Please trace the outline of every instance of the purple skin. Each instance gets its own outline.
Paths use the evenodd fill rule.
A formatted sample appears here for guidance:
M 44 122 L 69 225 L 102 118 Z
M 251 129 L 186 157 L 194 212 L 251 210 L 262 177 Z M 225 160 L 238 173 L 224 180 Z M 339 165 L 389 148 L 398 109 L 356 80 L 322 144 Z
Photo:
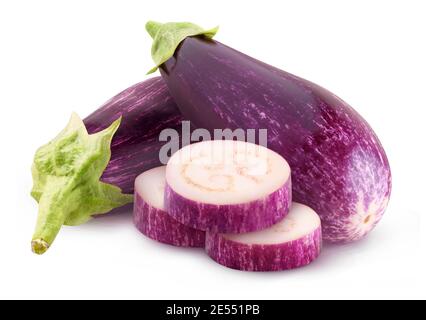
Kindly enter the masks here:
M 136 193 L 135 195 L 134 212 L 134 224 L 141 233 L 150 238 L 163 243 L 181 247 L 205 247 L 205 232 L 188 227 L 178 222 L 164 211 L 153 207 L 145 202 L 140 195 Z
M 387 157 L 378 138 L 366 121 L 345 102 L 330 92 L 317 85 L 252 58 L 218 42 L 198 37 L 185 39 L 173 56 L 160 69 L 162 76 L 183 115 L 197 127 L 212 130 L 216 128 L 246 128 L 268 129 L 268 147 L 283 156 L 289 163 L 292 170 L 293 199 L 311 207 L 321 216 L 324 239 L 336 243 L 346 243 L 361 239 L 379 223 L 387 206 L 391 190 L 391 173 Z
M 292 201 L 291 182 L 290 178 L 283 186 L 265 198 L 246 203 L 227 205 L 219 205 L 200 203 L 183 197 L 170 188 L 166 182 L 165 197 L 165 207 L 169 215 L 170 215 L 183 224 L 201 230 L 209 230 L 213 232 L 230 233 L 242 233 L 260 230 L 271 226 L 282 219 L 288 214 Z
M 88 132 L 92 134 L 107 128 L 113 121 L 122 116 L 122 122 L 113 139 L 111 147 L 112 154 L 110 162 L 101 179 L 104 182 L 120 187 L 124 193 L 130 194 L 134 193 L 134 182 L 136 177 L 143 172 L 154 167 L 161 165 L 159 158 L 159 151 L 166 142 L 160 142 L 158 138 L 160 132 L 165 128 L 180 129 L 183 118 L 176 105 L 170 96 L 163 80 L 159 76 L 134 85 L 125 90 L 111 99 L 84 120 Z
M 218 263 L 230 268 L 245 271 L 279 271 L 292 269 L 301 267 L 309 264 L 319 256 L 322 246 L 321 228 L 319 226 L 314 232 L 294 241 L 279 244 L 267 245 L 262 245 L 256 244 L 252 245 L 241 243 L 226 239 L 223 235 L 209 232 L 206 235 L 206 251 L 209 256 Z

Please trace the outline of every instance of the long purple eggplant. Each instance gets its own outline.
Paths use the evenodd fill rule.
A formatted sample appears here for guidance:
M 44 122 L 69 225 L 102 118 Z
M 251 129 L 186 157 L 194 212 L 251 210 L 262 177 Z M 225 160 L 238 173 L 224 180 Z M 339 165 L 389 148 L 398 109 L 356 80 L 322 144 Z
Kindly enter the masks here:
M 36 229 L 32 241 L 32 248 L 35 253 L 42 254 L 50 247 L 62 225 L 77 225 L 85 222 L 96 214 L 102 214 L 124 206 L 133 202 L 134 181 L 137 176 L 147 170 L 160 165 L 159 151 L 166 142 L 159 142 L 159 133 L 166 128 L 180 128 L 182 116 L 168 92 L 164 82 L 159 76 L 134 85 L 111 99 L 83 121 L 76 115 L 73 115 L 67 127 L 52 141 L 38 150 L 35 156 L 32 170 L 34 184 L 32 195 L 39 203 L 39 212 Z
M 391 173 L 387 157 L 379 140 L 367 122 L 349 105 L 332 93 L 313 83 L 259 61 L 205 36 L 193 36 L 195 32 L 187 32 L 188 38 L 182 35 L 188 30 L 188 24 L 173 23 L 163 24 L 149 22 L 146 29 L 154 39 L 152 53 L 155 62 L 181 112 L 197 127 L 209 129 L 245 128 L 268 129 L 268 147 L 280 154 L 288 161 L 292 169 L 293 195 L 294 200 L 312 207 L 321 216 L 324 239 L 336 243 L 349 242 L 361 239 L 380 221 L 387 205 L 391 190 Z M 173 43 L 173 34 L 179 34 L 179 43 Z

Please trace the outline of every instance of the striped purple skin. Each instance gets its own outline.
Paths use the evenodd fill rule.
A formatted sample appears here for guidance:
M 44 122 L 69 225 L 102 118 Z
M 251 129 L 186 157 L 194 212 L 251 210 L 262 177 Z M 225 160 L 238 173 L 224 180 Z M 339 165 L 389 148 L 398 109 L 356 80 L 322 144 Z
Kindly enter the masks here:
M 134 85 L 125 90 L 108 101 L 96 111 L 84 120 L 88 132 L 92 134 L 107 128 L 112 122 L 122 116 L 122 122 L 113 139 L 111 147 L 112 154 L 110 162 L 101 179 L 104 182 L 120 187 L 124 193 L 132 194 L 134 190 L 134 182 L 136 177 L 143 172 L 154 167 L 161 165 L 159 158 L 159 151 L 166 142 L 160 142 L 158 138 L 161 131 L 166 128 L 180 129 L 182 116 L 170 95 L 164 82 L 159 76 Z
M 152 239 L 163 243 L 181 247 L 205 247 L 205 232 L 188 227 L 178 222 L 170 216 L 164 211 L 153 207 L 145 202 L 140 195 L 136 193 L 135 195 L 134 212 L 134 224 L 141 233 Z
M 184 116 L 197 127 L 212 130 L 216 128 L 268 129 L 268 147 L 283 156 L 289 163 L 292 170 L 293 199 L 311 207 L 321 216 L 324 239 L 336 243 L 345 243 L 361 239 L 379 222 L 387 206 L 391 190 L 391 174 L 389 164 L 382 145 L 368 123 L 350 106 L 332 93 L 312 83 L 247 56 L 218 42 L 194 37 L 185 39 L 172 58 L 162 65 L 161 73 L 172 95 Z
M 234 233 L 242 233 L 260 230 L 271 226 L 282 219 L 288 214 L 292 202 L 291 181 L 291 177 L 284 185 L 274 192 L 264 198 L 246 203 L 226 205 L 219 205 L 200 203 L 183 197 L 176 192 L 166 183 L 165 196 L 165 207 L 167 212 L 178 221 L 188 226 L 201 230 L 209 230 L 213 232 Z
M 320 254 L 322 246 L 322 242 L 321 227 L 318 227 L 314 232 L 294 241 L 279 244 L 263 245 L 255 244 L 253 245 L 242 243 L 227 239 L 221 234 L 207 232 L 206 237 L 206 252 L 213 260 L 220 264 L 229 268 L 245 271 L 279 271 L 292 269 L 302 267 L 307 265 L 314 261 Z

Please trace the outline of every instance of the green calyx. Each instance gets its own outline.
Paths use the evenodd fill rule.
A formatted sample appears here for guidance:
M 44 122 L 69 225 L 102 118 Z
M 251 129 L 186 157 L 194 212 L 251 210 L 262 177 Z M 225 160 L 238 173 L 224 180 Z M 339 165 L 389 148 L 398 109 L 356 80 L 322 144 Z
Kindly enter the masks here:
M 33 182 L 32 196 L 39 204 L 39 210 L 36 228 L 32 241 L 32 251 L 37 254 L 43 254 L 52 244 L 62 225 L 68 225 L 72 226 L 84 223 L 91 219 L 94 214 L 102 214 L 132 202 L 134 197 L 122 193 L 118 187 L 101 182 L 100 179 L 110 160 L 111 154 L 110 146 L 113 137 L 121 123 L 121 119 L 116 120 L 110 127 L 93 135 L 89 135 L 82 120 L 77 115 L 73 114 L 66 128 L 53 140 L 36 151 L 32 168 Z
M 155 72 L 161 64 L 162 64 L 172 57 L 180 43 L 188 37 L 195 36 L 203 36 L 209 38 L 213 38 L 216 34 L 218 30 L 218 27 L 212 29 L 206 30 L 194 24 L 186 22 L 175 22 L 162 24 L 154 21 L 149 21 L 146 25 L 146 29 L 149 34 L 154 40 L 151 51 L 152 57 L 156 66 L 147 73 L 149 74 Z

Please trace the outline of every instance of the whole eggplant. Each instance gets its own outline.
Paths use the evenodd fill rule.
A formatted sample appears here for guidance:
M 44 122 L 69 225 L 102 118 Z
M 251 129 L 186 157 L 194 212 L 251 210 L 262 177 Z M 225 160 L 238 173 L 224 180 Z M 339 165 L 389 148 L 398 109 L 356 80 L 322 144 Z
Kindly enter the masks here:
M 74 113 L 68 125 L 55 139 L 37 150 L 32 168 L 33 184 L 32 195 L 40 205 L 36 228 L 32 241 L 32 248 L 35 253 L 42 254 L 51 246 L 62 225 L 77 225 L 85 222 L 95 215 L 109 212 L 133 203 L 134 179 L 144 171 L 160 165 L 159 152 L 166 142 L 159 141 L 159 133 L 166 128 L 179 130 L 183 118 L 176 105 L 168 93 L 165 83 L 159 76 L 137 84 L 116 95 L 83 121 Z
M 391 190 L 391 171 L 385 152 L 378 138 L 369 125 L 356 111 L 340 98 L 318 85 L 259 61 L 205 36 L 183 37 L 180 23 L 163 24 L 149 21 L 146 29 L 154 39 L 152 55 L 171 94 L 183 115 L 199 128 L 215 129 L 255 128 L 268 130 L 268 147 L 280 154 L 288 161 L 292 169 L 293 199 L 314 209 L 321 216 L 324 239 L 336 243 L 345 243 L 361 239 L 379 222 L 387 206 Z M 166 38 L 174 32 L 180 34 L 183 41 L 169 46 L 176 49 L 171 57 L 163 55 L 170 42 Z

